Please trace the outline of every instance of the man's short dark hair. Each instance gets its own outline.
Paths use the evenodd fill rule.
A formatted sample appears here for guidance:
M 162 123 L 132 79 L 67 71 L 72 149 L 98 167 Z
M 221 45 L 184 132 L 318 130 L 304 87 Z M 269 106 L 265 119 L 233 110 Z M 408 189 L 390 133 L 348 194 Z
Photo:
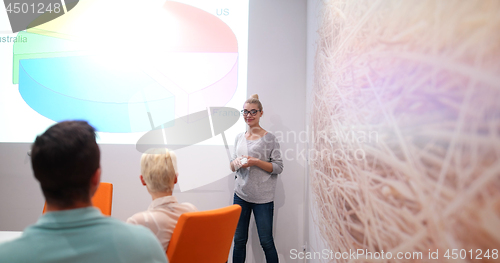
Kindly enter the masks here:
M 31 151 L 31 162 L 34 175 L 40 183 L 42 191 L 48 203 L 64 208 L 72 206 L 76 201 L 89 202 L 90 180 L 100 166 L 100 151 L 96 141 L 95 129 L 85 121 L 64 121 L 56 124 L 52 126 L 41 135 L 37 136 Z

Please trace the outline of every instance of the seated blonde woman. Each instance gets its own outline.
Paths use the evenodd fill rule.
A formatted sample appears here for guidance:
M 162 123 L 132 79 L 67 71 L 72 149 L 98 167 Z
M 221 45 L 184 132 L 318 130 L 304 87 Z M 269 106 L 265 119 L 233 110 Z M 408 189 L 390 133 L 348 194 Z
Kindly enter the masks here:
M 167 149 L 156 149 L 143 154 L 141 158 L 141 172 L 140 179 L 142 183 L 147 189 L 153 200 L 147 211 L 137 213 L 127 219 L 127 223 L 146 226 L 156 235 L 165 250 L 167 249 L 172 233 L 181 214 L 187 212 L 197 211 L 196 207 L 189 203 L 178 203 L 176 199 L 172 194 L 178 175 L 176 155 Z

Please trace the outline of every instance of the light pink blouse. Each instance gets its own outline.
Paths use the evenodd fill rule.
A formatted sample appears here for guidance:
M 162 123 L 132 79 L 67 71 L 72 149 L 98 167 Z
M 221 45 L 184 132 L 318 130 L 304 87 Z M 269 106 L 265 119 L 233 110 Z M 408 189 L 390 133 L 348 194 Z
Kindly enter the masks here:
M 168 196 L 164 197 L 158 198 L 152 202 L 146 211 L 134 214 L 132 217 L 128 218 L 126 222 L 131 224 L 142 225 L 150 229 L 156 236 L 166 251 L 174 229 L 180 215 L 186 212 L 190 212 L 197 211 L 197 208 L 193 205 L 189 203 L 178 203 L 176 198 L 173 196 Z

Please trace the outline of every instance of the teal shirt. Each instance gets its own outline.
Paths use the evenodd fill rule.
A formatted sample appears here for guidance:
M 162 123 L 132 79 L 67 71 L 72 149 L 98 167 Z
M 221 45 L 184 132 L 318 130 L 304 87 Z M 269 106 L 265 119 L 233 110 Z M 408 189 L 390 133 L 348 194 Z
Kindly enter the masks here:
M 40 217 L 37 223 L 26 228 L 20 238 L 9 242 L 0 244 L 0 263 L 25 263 L 42 262 L 79 263 L 87 262 L 97 263 L 101 262 L 112 263 L 116 262 L 127 263 L 168 262 L 165 252 L 157 239 L 150 230 L 142 226 L 130 225 L 113 218 L 103 216 L 98 209 L 91 207 L 47 213 Z

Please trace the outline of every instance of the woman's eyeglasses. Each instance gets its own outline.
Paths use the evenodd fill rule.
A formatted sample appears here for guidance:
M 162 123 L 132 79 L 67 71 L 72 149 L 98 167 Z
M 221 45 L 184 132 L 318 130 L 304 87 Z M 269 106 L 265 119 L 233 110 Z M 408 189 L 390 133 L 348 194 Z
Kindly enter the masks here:
M 250 115 L 254 116 L 259 112 L 262 110 L 257 110 L 253 109 L 249 111 L 247 110 L 241 110 L 241 113 L 245 116 L 249 114 L 252 114 Z

